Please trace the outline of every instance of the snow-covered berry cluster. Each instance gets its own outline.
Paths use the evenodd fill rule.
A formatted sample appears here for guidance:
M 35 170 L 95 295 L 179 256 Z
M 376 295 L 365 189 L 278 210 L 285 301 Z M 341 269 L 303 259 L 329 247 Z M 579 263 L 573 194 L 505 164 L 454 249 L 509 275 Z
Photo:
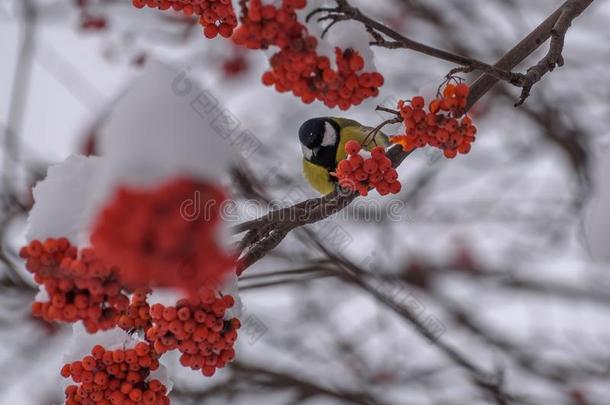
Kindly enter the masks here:
M 89 404 L 128 405 L 126 404 L 165 405 L 170 403 L 167 393 L 167 388 L 157 379 L 150 378 L 150 372 L 159 369 L 158 355 L 147 342 L 139 342 L 132 348 L 120 348 L 113 350 L 108 350 L 101 345 L 94 346 L 90 354 L 77 361 L 65 364 L 61 370 L 61 375 L 65 378 L 71 378 L 76 384 L 67 386 L 65 390 L 66 400 L 66 405 Z
M 122 282 L 133 288 L 147 288 L 151 286 L 179 287 L 190 293 L 196 294 L 200 286 L 212 284 L 233 271 L 235 259 L 218 246 L 217 233 L 221 218 L 221 207 L 226 198 L 222 190 L 218 187 L 184 178 L 167 182 L 152 190 L 122 187 L 103 208 L 93 228 L 91 239 L 95 249 L 109 263 L 118 268 Z
M 225 38 L 230 38 L 237 24 L 237 19 L 235 15 L 231 0 L 133 0 L 133 5 L 138 8 L 148 7 L 163 10 L 169 10 L 170 8 L 175 11 L 180 12 L 187 16 L 197 16 L 199 22 L 203 27 L 203 32 L 206 37 L 212 39 L 220 35 Z
M 164 306 L 160 304 L 154 304 L 151 308 L 153 326 L 146 331 L 146 336 L 149 341 L 154 342 L 154 348 L 157 353 L 161 354 L 177 349 L 182 353 L 180 360 L 181 364 L 194 370 L 200 370 L 204 376 L 213 376 L 217 368 L 222 368 L 235 357 L 233 346 L 237 339 L 237 331 L 240 327 L 240 322 L 237 318 L 225 319 L 226 311 L 235 305 L 235 299 L 230 295 L 219 296 L 213 291 L 204 287 L 197 296 L 179 301 L 175 306 Z
M 402 186 L 398 178 L 398 173 L 392 166 L 391 160 L 386 156 L 385 149 L 380 146 L 373 148 L 370 153 L 362 149 L 361 144 L 355 140 L 351 140 L 346 143 L 345 148 L 348 158 L 339 162 L 336 169 L 335 174 L 341 187 L 352 191 L 356 191 L 362 196 L 367 196 L 370 189 L 376 189 L 380 195 L 396 194 L 400 192 Z
M 112 328 L 116 325 L 121 312 L 127 308 L 129 301 L 125 294 L 114 270 L 104 264 L 91 249 L 83 249 L 79 252 L 66 238 L 53 239 L 49 238 L 43 242 L 34 240 L 20 250 L 20 255 L 26 262 L 26 267 L 34 276 L 34 281 L 46 291 L 47 301 L 35 301 L 32 306 L 33 315 L 50 322 L 54 321 L 73 322 L 82 321 L 86 329 L 91 333 Z
M 406 134 L 392 137 L 391 141 L 396 144 L 400 144 L 407 153 L 427 145 L 442 149 L 446 158 L 455 158 L 458 153 L 465 154 L 469 152 L 477 131 L 470 117 L 464 114 L 464 110 L 470 90 L 468 85 L 461 83 L 456 85 L 449 83 L 444 88 L 443 92 L 435 99 L 430 102 L 426 112 L 424 97 L 420 96 L 414 97 L 408 102 L 400 100 L 397 107 L 403 120 L 406 130 Z
M 25 245 L 19 253 L 41 289 L 33 306 L 33 314 L 46 320 L 73 323 L 74 339 L 61 374 L 75 382 L 66 389 L 66 404 L 168 404 L 167 391 L 171 386 L 159 368 L 159 359 L 168 349 L 162 343 L 168 332 L 148 341 L 152 329 L 171 325 L 170 333 L 176 333 L 174 321 L 167 325 L 152 316 L 152 304 L 163 302 L 174 306 L 181 327 L 206 328 L 205 342 L 198 342 L 197 354 L 184 364 L 201 369 L 208 376 L 234 358 L 233 348 L 239 327 L 234 255 L 224 237 L 227 225 L 221 214 L 226 195 L 220 181 L 232 165 L 233 159 L 229 145 L 219 137 L 202 135 L 200 117 L 185 98 L 176 98 L 171 87 L 153 85 L 174 80 L 179 72 L 153 61 L 146 68 L 149 72 L 134 84 L 134 88 L 121 97 L 114 110 L 98 133 L 99 156 L 73 156 L 49 168 L 45 178 L 31 190 L 35 201 L 29 214 Z M 186 341 L 175 347 L 192 357 L 192 350 Z M 201 288 L 209 289 L 212 300 L 196 295 Z M 174 120 L 165 120 L 168 113 Z

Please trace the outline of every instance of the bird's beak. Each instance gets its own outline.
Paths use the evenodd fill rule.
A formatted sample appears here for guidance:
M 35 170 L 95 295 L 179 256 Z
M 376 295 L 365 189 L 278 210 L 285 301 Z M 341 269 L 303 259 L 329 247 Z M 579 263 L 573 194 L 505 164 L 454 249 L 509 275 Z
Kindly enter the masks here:
M 315 148 L 313 149 L 312 150 L 312 155 L 317 157 L 317 156 L 319 149 L 320 148 Z

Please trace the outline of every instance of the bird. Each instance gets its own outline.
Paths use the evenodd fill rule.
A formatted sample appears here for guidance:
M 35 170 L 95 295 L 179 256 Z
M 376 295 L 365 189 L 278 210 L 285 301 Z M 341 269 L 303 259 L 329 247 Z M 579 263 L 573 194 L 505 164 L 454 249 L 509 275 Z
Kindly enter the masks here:
M 298 133 L 303 155 L 302 168 L 304 177 L 313 189 L 324 195 L 328 194 L 337 189 L 337 178 L 330 173 L 335 171 L 338 163 L 346 158 L 345 144 L 352 139 L 362 143 L 374 129 L 363 125 L 354 120 L 336 117 L 318 117 L 309 119 L 303 123 L 299 129 Z M 377 146 L 389 147 L 389 140 L 381 131 L 377 131 L 373 140 L 362 148 L 369 151 Z

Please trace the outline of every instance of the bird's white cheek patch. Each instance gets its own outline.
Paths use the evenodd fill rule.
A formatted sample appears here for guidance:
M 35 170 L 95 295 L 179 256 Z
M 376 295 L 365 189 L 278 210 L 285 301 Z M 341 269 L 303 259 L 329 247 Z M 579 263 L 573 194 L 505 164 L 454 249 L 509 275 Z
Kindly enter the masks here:
M 337 134 L 335 129 L 329 122 L 325 122 L 325 130 L 323 139 L 321 145 L 322 147 L 327 146 L 333 146 L 336 144 L 337 138 Z
M 313 151 L 310 149 L 302 145 L 302 152 L 305 158 L 307 159 L 311 159 L 313 155 Z

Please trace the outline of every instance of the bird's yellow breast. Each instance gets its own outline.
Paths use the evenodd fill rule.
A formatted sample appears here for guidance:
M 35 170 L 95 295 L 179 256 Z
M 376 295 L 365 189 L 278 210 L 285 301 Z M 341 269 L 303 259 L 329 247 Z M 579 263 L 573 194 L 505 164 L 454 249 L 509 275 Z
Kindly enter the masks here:
M 334 191 L 334 184 L 331 180 L 328 170 L 321 166 L 316 165 L 304 159 L 303 160 L 303 172 L 304 176 L 309 183 L 315 190 L 324 195 L 325 195 Z

